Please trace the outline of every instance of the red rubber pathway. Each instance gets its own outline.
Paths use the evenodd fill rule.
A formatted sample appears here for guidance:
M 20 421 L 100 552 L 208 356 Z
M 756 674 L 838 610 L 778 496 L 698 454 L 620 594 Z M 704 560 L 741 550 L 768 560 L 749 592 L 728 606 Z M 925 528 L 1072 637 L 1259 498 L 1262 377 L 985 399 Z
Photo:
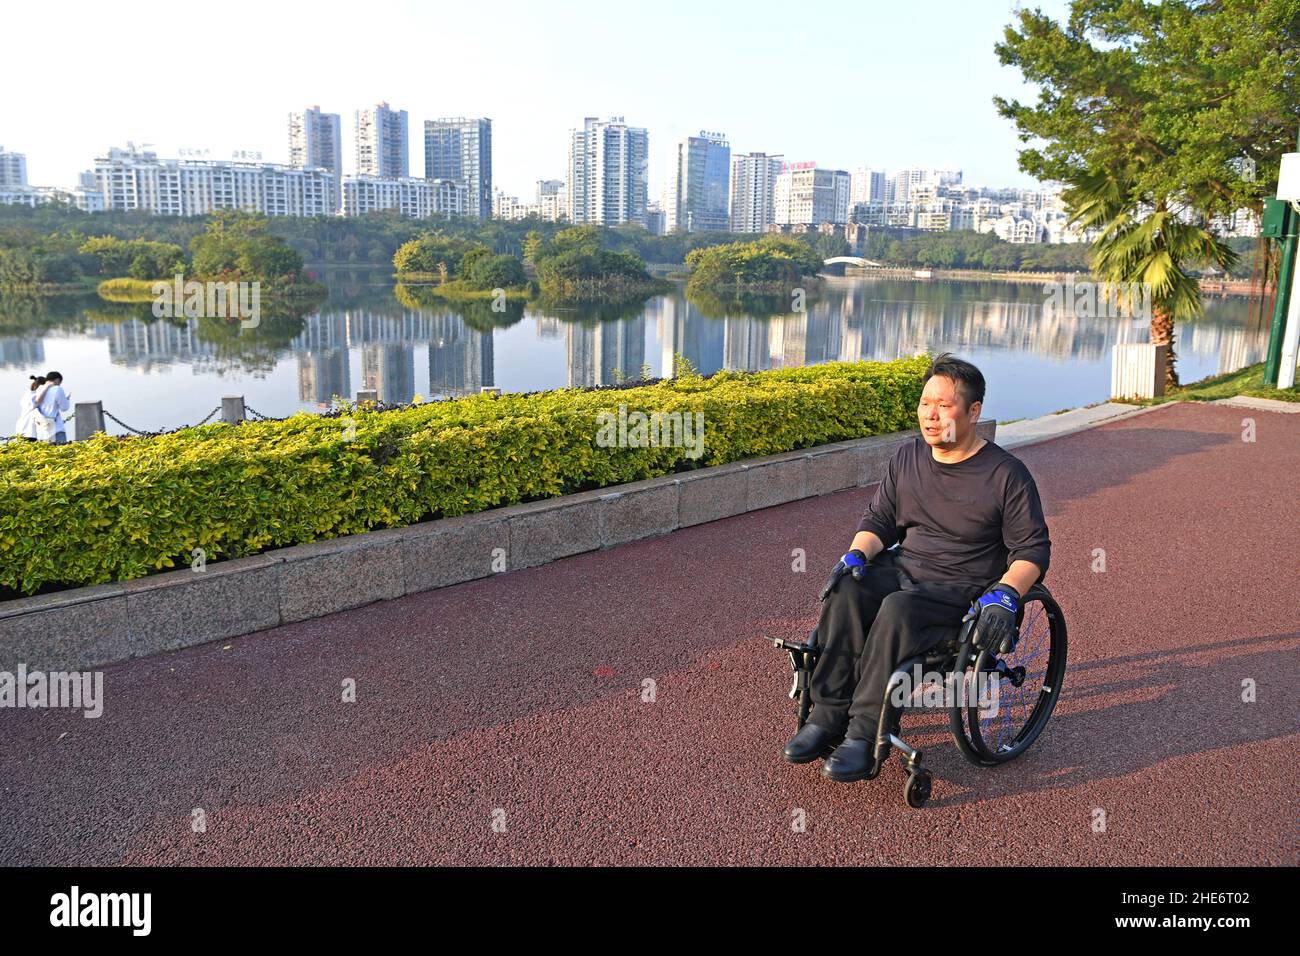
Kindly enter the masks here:
M 893 760 L 876 781 L 836 785 L 778 755 L 794 728 L 787 660 L 757 635 L 802 636 L 815 620 L 818 589 L 849 538 L 868 492 L 857 490 L 744 515 L 628 546 L 106 669 L 104 716 L 94 721 L 66 711 L 0 710 L 0 863 L 646 864 L 1295 864 L 1300 742 L 1299 416 L 1183 403 L 1019 450 L 1041 489 L 1054 543 L 1048 582 L 1068 616 L 1071 654 L 1062 699 L 1043 737 L 1022 759 L 992 770 L 972 767 L 954 750 L 941 717 L 909 716 L 936 777 L 931 804 L 913 811 L 902 800 L 904 773 Z M 807 573 L 792 572 L 794 548 L 806 549 Z M 1242 441 L 1242 417 L 1255 417 L 1256 441 Z M 342 681 L 356 680 L 356 703 L 342 703 Z M 1105 549 L 1106 571 L 1092 571 L 1095 548 Z M 654 702 L 642 701 L 644 680 L 654 680 Z M 196 808 L 205 814 L 206 832 L 193 832 Z

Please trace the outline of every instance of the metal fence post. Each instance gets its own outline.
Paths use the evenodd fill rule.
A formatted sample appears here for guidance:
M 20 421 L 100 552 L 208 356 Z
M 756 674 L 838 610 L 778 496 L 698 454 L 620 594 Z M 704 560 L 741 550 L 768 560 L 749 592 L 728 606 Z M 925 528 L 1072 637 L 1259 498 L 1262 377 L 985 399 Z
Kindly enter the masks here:
M 84 440 L 90 438 L 93 434 L 105 432 L 103 408 L 101 400 L 94 402 L 79 402 L 74 404 L 74 417 L 75 431 L 74 440 Z
M 223 396 L 221 402 L 221 420 L 229 424 L 233 424 L 246 420 L 246 414 L 244 396 Z

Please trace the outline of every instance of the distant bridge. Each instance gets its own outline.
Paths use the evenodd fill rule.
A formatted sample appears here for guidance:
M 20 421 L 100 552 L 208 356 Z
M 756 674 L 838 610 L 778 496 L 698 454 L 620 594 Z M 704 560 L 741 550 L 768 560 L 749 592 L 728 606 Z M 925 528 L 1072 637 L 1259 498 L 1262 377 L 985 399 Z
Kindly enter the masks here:
M 846 266 L 850 265 L 864 267 L 883 268 L 885 264 L 859 257 L 849 256 L 838 256 L 829 258 L 824 261 L 825 266 L 843 265 Z

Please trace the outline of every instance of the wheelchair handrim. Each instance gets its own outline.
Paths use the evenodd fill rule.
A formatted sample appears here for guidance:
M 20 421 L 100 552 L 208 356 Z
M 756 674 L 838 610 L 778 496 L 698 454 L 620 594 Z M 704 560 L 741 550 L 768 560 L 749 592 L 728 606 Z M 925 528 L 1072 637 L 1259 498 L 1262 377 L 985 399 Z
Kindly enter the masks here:
M 967 707 L 966 715 L 970 744 L 984 763 L 1001 763 L 1013 759 L 1025 751 L 1041 733 L 1050 717 L 1061 690 L 1066 658 L 1066 636 L 1063 616 L 1051 595 L 1041 594 L 1026 602 L 1022 616 L 1021 635 L 1016 650 L 1003 661 L 1010 667 L 1024 666 L 1027 672 L 1022 686 L 1015 689 L 1007 678 L 1000 681 L 1000 709 L 997 717 L 983 718 L 978 706 Z M 977 672 L 990 668 L 997 662 L 997 656 L 983 650 L 974 664 Z M 1042 684 L 1037 690 L 1032 689 L 1035 684 Z

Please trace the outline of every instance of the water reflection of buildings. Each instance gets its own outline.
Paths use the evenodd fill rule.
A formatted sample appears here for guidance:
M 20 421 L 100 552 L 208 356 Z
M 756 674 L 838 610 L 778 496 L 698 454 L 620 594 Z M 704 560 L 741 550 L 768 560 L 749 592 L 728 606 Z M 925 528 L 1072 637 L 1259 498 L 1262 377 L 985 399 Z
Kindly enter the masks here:
M 415 395 L 414 374 L 414 351 L 409 343 L 383 343 L 363 346 L 362 353 L 362 380 L 366 389 L 373 391 L 385 401 L 395 403 L 409 403 Z
M 691 302 L 665 297 L 656 302 L 654 310 L 664 369 L 672 369 L 674 356 L 680 354 L 701 374 L 709 375 L 721 369 L 755 371 L 776 368 L 794 367 L 845 358 L 846 325 L 827 303 L 816 304 L 806 312 L 760 317 L 742 315 L 713 318 L 705 317 Z
M 392 403 L 409 403 L 415 395 L 414 350 L 416 344 L 427 342 L 434 336 L 434 317 L 416 311 L 404 311 L 399 314 L 388 314 L 362 310 L 341 312 L 349 348 L 354 346 L 360 349 L 362 388 L 376 392 L 381 401 Z
M 836 290 L 810 303 L 807 312 L 759 317 L 740 315 L 711 320 L 680 299 L 665 298 L 646 308 L 657 324 L 665 369 L 671 368 L 673 354 L 681 353 L 705 375 L 720 368 L 751 371 L 802 366 L 826 361 L 885 360 L 936 349 L 1022 352 L 1061 360 L 1106 361 L 1116 343 L 1147 340 L 1150 324 L 1145 320 L 1098 319 L 1044 311 L 1040 301 L 929 302 L 912 300 L 889 300 L 867 285 L 840 293 Z M 1181 355 L 1218 356 L 1217 372 L 1231 371 L 1262 360 L 1266 342 L 1266 332 L 1231 323 L 1208 321 L 1185 323 L 1178 328 L 1176 344 Z
M 748 317 L 735 317 L 724 320 L 725 368 L 755 371 L 764 369 L 796 367 L 841 359 L 850 354 L 845 347 L 847 324 L 836 320 L 828 309 L 813 308 L 806 312 L 777 315 L 765 320 Z
M 595 386 L 638 377 L 647 361 L 647 330 L 657 334 L 659 373 L 670 374 L 679 353 L 706 376 L 720 369 L 751 370 L 792 367 L 833 360 L 886 360 L 928 349 L 1014 353 L 1068 362 L 1107 362 L 1115 343 L 1147 340 L 1147 321 L 1100 319 L 1044 311 L 1039 290 L 1003 285 L 953 286 L 854 282 L 831 286 L 802 313 L 710 318 L 678 293 L 651 298 L 633 318 L 583 323 L 566 316 L 532 314 L 534 334 L 530 341 L 527 326 L 517 326 L 504 347 L 529 349 L 539 340 L 565 340 L 565 378 L 569 386 Z M 417 388 L 416 349 L 427 350 L 429 397 L 472 394 L 495 383 L 493 333 L 470 326 L 455 312 L 403 308 L 394 300 L 376 309 L 335 310 L 306 317 L 296 337 L 271 344 L 250 333 L 249 351 L 263 353 L 254 374 L 267 374 L 265 351 L 295 355 L 300 402 L 311 405 L 325 404 L 363 388 L 375 389 L 386 402 L 410 402 Z M 179 323 L 132 320 L 94 323 L 91 336 L 106 341 L 111 362 L 145 371 L 177 364 L 221 371 L 240 361 L 244 335 L 218 343 L 203 340 L 197 319 Z M 1195 356 L 1199 374 L 1228 372 L 1262 360 L 1268 330 L 1245 324 L 1246 304 L 1207 301 L 1207 319 L 1178 325 L 1176 350 L 1184 358 Z M 87 334 L 57 329 L 27 337 L 0 337 L 0 367 L 41 370 L 46 361 L 43 339 Z M 559 369 L 550 369 L 555 384 L 560 384 Z
M 442 315 L 435 320 L 436 335 L 429 342 L 430 390 L 438 395 L 449 396 L 472 394 L 481 391 L 482 387 L 495 385 L 493 338 L 492 334 L 467 327 L 460 317 L 453 315 Z
M 1241 326 L 1225 326 L 1217 323 L 1191 322 L 1176 330 L 1175 342 L 1176 348 L 1182 348 L 1198 354 L 1208 354 L 1212 352 L 1218 355 L 1217 374 L 1223 374 L 1264 361 L 1267 348 L 1267 330 L 1249 332 Z M 1135 336 L 1136 341 L 1146 341 L 1142 336 Z
M 613 384 L 622 379 L 640 378 L 642 366 L 645 362 L 645 314 L 631 319 L 585 323 L 570 323 L 565 326 L 567 384 L 571 387 L 578 387 Z
M 725 327 L 722 321 L 704 316 L 694 304 L 679 296 L 660 296 L 648 303 L 646 313 L 655 323 L 661 350 L 661 368 L 664 374 L 670 374 L 675 365 L 674 357 L 681 354 L 701 375 L 711 375 L 724 367 Z
M 469 327 L 459 315 L 410 310 L 386 312 L 344 310 L 310 315 L 302 319 L 302 331 L 286 345 L 297 361 L 299 401 L 308 404 L 324 404 L 353 395 L 352 350 L 358 350 L 360 362 L 359 388 L 376 390 L 384 402 L 410 403 L 416 392 L 415 357 L 416 347 L 428 347 L 430 397 L 469 394 L 494 383 L 492 334 Z M 110 362 L 149 372 L 155 367 L 184 364 L 201 371 L 230 362 L 231 344 L 219 345 L 202 339 L 196 319 L 177 324 L 163 321 L 145 322 L 133 319 L 115 323 L 95 323 L 92 335 L 107 342 Z M 43 339 L 0 339 L 0 365 L 35 365 L 44 360 Z M 257 342 L 256 336 L 249 336 L 250 346 Z
M 469 327 L 459 315 L 406 310 L 396 315 L 359 310 L 308 316 L 294 346 L 299 366 L 300 402 L 328 403 L 333 396 L 351 396 L 349 352 L 353 347 L 360 350 L 362 387 L 377 392 L 381 400 L 392 403 L 409 403 L 415 396 L 415 348 L 428 345 L 429 397 L 471 394 L 494 382 L 492 334 Z
M 566 325 L 560 318 L 535 314 L 534 319 L 535 330 L 538 338 L 551 339 L 564 338 Z
M 30 374 L 43 374 L 45 359 L 44 339 L 37 338 L 0 337 L 0 368 L 31 368 Z
M 190 319 L 183 325 L 176 325 L 166 321 L 146 322 L 133 319 L 119 322 L 103 322 L 94 324 L 94 335 L 107 341 L 110 360 L 113 364 L 124 365 L 148 373 L 156 366 L 164 367 L 180 363 L 188 364 L 197 369 L 216 364 L 219 350 L 216 344 L 203 340 L 198 334 L 198 320 Z
M 342 312 L 309 316 L 305 322 L 303 331 L 295 341 L 299 388 L 299 400 L 304 403 L 329 404 L 335 397 L 348 398 L 352 397 L 346 316 Z

